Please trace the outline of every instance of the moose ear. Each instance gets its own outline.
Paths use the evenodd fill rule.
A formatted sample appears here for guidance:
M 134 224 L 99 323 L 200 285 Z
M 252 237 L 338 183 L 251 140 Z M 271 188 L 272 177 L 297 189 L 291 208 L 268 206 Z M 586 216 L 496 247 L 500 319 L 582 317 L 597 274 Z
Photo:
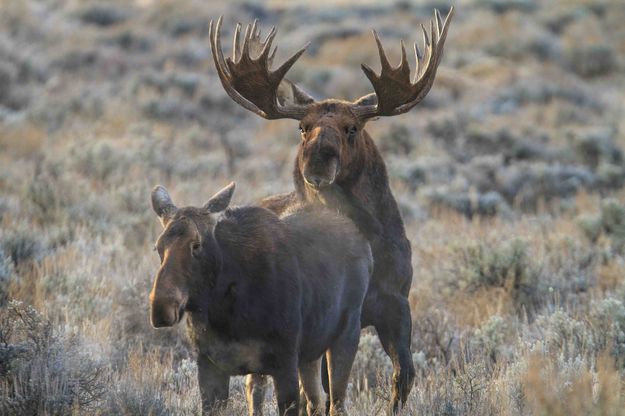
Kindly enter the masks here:
M 298 86 L 287 79 L 283 79 L 279 85 L 278 90 L 278 101 L 280 105 L 306 105 L 314 103 L 316 100 L 310 95 Z
M 374 92 L 369 94 L 361 97 L 355 101 L 353 103 L 354 106 L 360 106 L 377 105 L 378 101 L 377 96 Z
M 230 203 L 235 189 L 235 183 L 231 181 L 231 183 L 218 192 L 210 198 L 203 208 L 210 213 L 215 213 L 220 212 L 226 209 Z
M 165 226 L 167 221 L 174 215 L 177 210 L 177 208 L 174 204 L 167 190 L 163 186 L 158 185 L 152 190 L 151 197 L 152 206 L 154 211 L 161 220 L 161 223 Z

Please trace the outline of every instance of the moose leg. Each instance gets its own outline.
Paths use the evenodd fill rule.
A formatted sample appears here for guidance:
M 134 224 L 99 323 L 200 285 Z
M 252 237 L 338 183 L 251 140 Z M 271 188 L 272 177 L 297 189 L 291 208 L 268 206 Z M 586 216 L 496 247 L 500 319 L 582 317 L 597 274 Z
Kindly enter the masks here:
M 301 378 L 300 377 L 299 394 L 299 400 L 298 415 L 301 416 L 307 416 L 308 412 L 307 411 L 307 407 L 308 402 L 305 393 L 304 388 L 301 382 Z
M 202 403 L 202 415 L 209 415 L 214 411 L 226 406 L 229 393 L 229 375 L 217 368 L 209 358 L 200 354 L 197 361 L 198 369 L 198 380 Z
M 322 385 L 323 389 L 326 394 L 326 415 L 329 415 L 331 405 L 330 400 L 329 378 L 328 371 L 328 364 L 327 357 L 325 354 L 322 356 L 321 371 L 322 371 L 321 375 Z
M 300 363 L 299 370 L 300 381 L 304 391 L 307 404 L 307 416 L 321 416 L 324 414 L 323 405 L 323 395 L 321 389 L 321 357 L 318 360 L 307 363 Z
M 266 376 L 258 374 L 250 374 L 246 376 L 245 387 L 246 395 L 248 406 L 248 412 L 249 416 L 262 416 L 262 409 L 266 386 L 268 381 Z
M 297 366 L 295 356 L 288 364 L 272 375 L 276 392 L 276 396 L 278 404 L 279 416 L 297 416 L 299 401 L 299 387 Z
M 399 404 L 405 404 L 413 384 L 415 372 L 410 349 L 411 344 L 412 324 L 408 300 L 400 295 L 382 295 L 379 299 L 382 313 L 378 315 L 380 319 L 376 319 L 374 325 L 378 333 L 379 338 L 385 351 L 392 360 L 393 368 L 393 379 L 392 394 L 389 413 L 396 414 L 399 410 Z
M 353 320 L 353 324 L 347 327 L 345 331 L 334 343 L 326 354 L 327 358 L 330 393 L 330 416 L 336 416 L 345 414 L 344 406 L 347 387 L 352 366 L 358 347 L 360 331 L 359 315 Z

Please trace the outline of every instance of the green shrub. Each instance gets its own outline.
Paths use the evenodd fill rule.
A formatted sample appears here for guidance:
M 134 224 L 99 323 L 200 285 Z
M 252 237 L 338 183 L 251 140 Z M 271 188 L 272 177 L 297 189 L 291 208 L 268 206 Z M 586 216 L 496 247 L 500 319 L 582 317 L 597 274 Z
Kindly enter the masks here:
M 470 340 L 471 346 L 478 352 L 489 358 L 492 363 L 496 363 L 501 358 L 511 358 L 505 356 L 509 355 L 506 349 L 510 342 L 513 329 L 509 318 L 505 319 L 497 315 L 493 315 L 478 328 L 474 332 Z
M 19 266 L 27 262 L 40 260 L 45 255 L 45 246 L 40 235 L 37 235 L 36 231 L 32 230 L 25 226 L 22 226 L 9 231 L 2 230 L 0 237 L 0 249 L 3 250 L 6 257 L 10 258 L 14 266 Z
M 392 372 L 392 368 L 391 361 L 384 351 L 376 334 L 368 333 L 363 333 L 360 338 L 358 351 L 352 367 L 351 377 L 357 391 L 367 391 L 375 389 L 378 385 L 380 380 L 380 376 L 385 377 L 389 380 Z
M 456 260 L 456 284 L 470 293 L 480 289 L 497 288 L 504 289 L 512 298 L 519 311 L 523 308 L 532 310 L 539 305 L 538 288 L 541 274 L 538 266 L 533 261 L 527 243 L 521 240 L 516 239 L 498 244 L 477 243 L 458 249 L 458 256 Z
M 13 277 L 14 269 L 12 260 L 10 256 L 6 254 L 6 253 L 2 247 L 0 247 L 0 307 L 4 307 L 4 306 L 8 299 L 8 289 L 10 282 Z
M 614 298 L 608 298 L 593 302 L 589 316 L 595 336 L 595 343 L 597 350 L 611 349 L 613 354 L 616 358 L 621 360 L 625 353 L 625 306 L 622 301 Z
M 589 240 L 596 242 L 600 235 L 605 234 L 610 240 L 613 248 L 616 252 L 620 252 L 625 246 L 625 207 L 617 199 L 609 198 L 602 202 L 600 213 L 595 215 L 585 215 L 578 217 L 577 224 Z

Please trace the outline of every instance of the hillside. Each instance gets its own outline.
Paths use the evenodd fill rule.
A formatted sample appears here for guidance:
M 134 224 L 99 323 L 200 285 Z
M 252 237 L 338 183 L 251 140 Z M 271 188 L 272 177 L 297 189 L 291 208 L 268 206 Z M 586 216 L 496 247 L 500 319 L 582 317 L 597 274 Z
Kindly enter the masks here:
M 302 1 L 266 1 L 139 0 L 131 1 L 5 0 L 0 3 L 0 414 L 127 414 L 182 415 L 199 413 L 199 395 L 193 361 L 182 324 L 171 330 L 154 330 L 149 323 L 148 294 L 160 260 L 151 248 L 162 228 L 150 207 L 149 193 L 156 183 L 167 187 L 175 200 L 198 205 L 231 180 L 238 182 L 234 202 L 240 206 L 270 194 L 292 190 L 291 171 L 299 137 L 297 121 L 265 121 L 235 105 L 223 90 L 214 68 L 208 38 L 208 23 L 223 14 L 226 54 L 235 24 L 259 20 L 265 33 L 276 25 L 279 63 L 309 41 L 310 46 L 288 76 L 316 97 L 355 99 L 372 90 L 359 65 L 363 62 L 380 69 L 371 29 L 377 29 L 393 63 L 399 61 L 399 40 L 422 42 L 419 24 L 428 22 L 435 7 L 447 14 L 448 1 L 320 1 L 314 9 Z M 405 415 L 619 415 L 625 407 L 625 104 L 625 6 L 622 1 L 458 0 L 436 81 L 426 100 L 405 115 L 370 122 L 366 127 L 383 153 L 413 248 L 414 278 L 410 297 L 414 322 L 413 349 L 418 375 Z M 389 398 L 390 363 L 373 332 L 365 330 L 354 368 L 348 406 L 352 415 L 382 415 Z M 225 415 L 245 414 L 242 378 L 231 382 L 231 400 Z M 276 415 L 274 403 L 267 400 L 267 414 Z

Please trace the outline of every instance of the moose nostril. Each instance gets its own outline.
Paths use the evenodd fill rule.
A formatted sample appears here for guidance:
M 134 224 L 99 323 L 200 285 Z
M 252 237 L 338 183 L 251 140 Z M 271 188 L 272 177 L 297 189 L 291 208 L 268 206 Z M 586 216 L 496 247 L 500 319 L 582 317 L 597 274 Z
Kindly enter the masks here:
M 304 179 L 307 184 L 314 188 L 320 188 L 325 182 L 324 178 L 320 175 L 312 174 L 304 174 Z
M 151 321 L 152 325 L 156 328 L 173 326 L 178 322 L 179 314 L 178 305 L 174 304 L 174 305 L 161 304 L 159 305 L 153 305 L 151 313 Z
M 153 327 L 156 328 L 160 328 L 164 327 L 171 326 L 171 323 L 166 320 L 163 316 L 158 315 L 153 315 L 152 318 L 151 322 Z

